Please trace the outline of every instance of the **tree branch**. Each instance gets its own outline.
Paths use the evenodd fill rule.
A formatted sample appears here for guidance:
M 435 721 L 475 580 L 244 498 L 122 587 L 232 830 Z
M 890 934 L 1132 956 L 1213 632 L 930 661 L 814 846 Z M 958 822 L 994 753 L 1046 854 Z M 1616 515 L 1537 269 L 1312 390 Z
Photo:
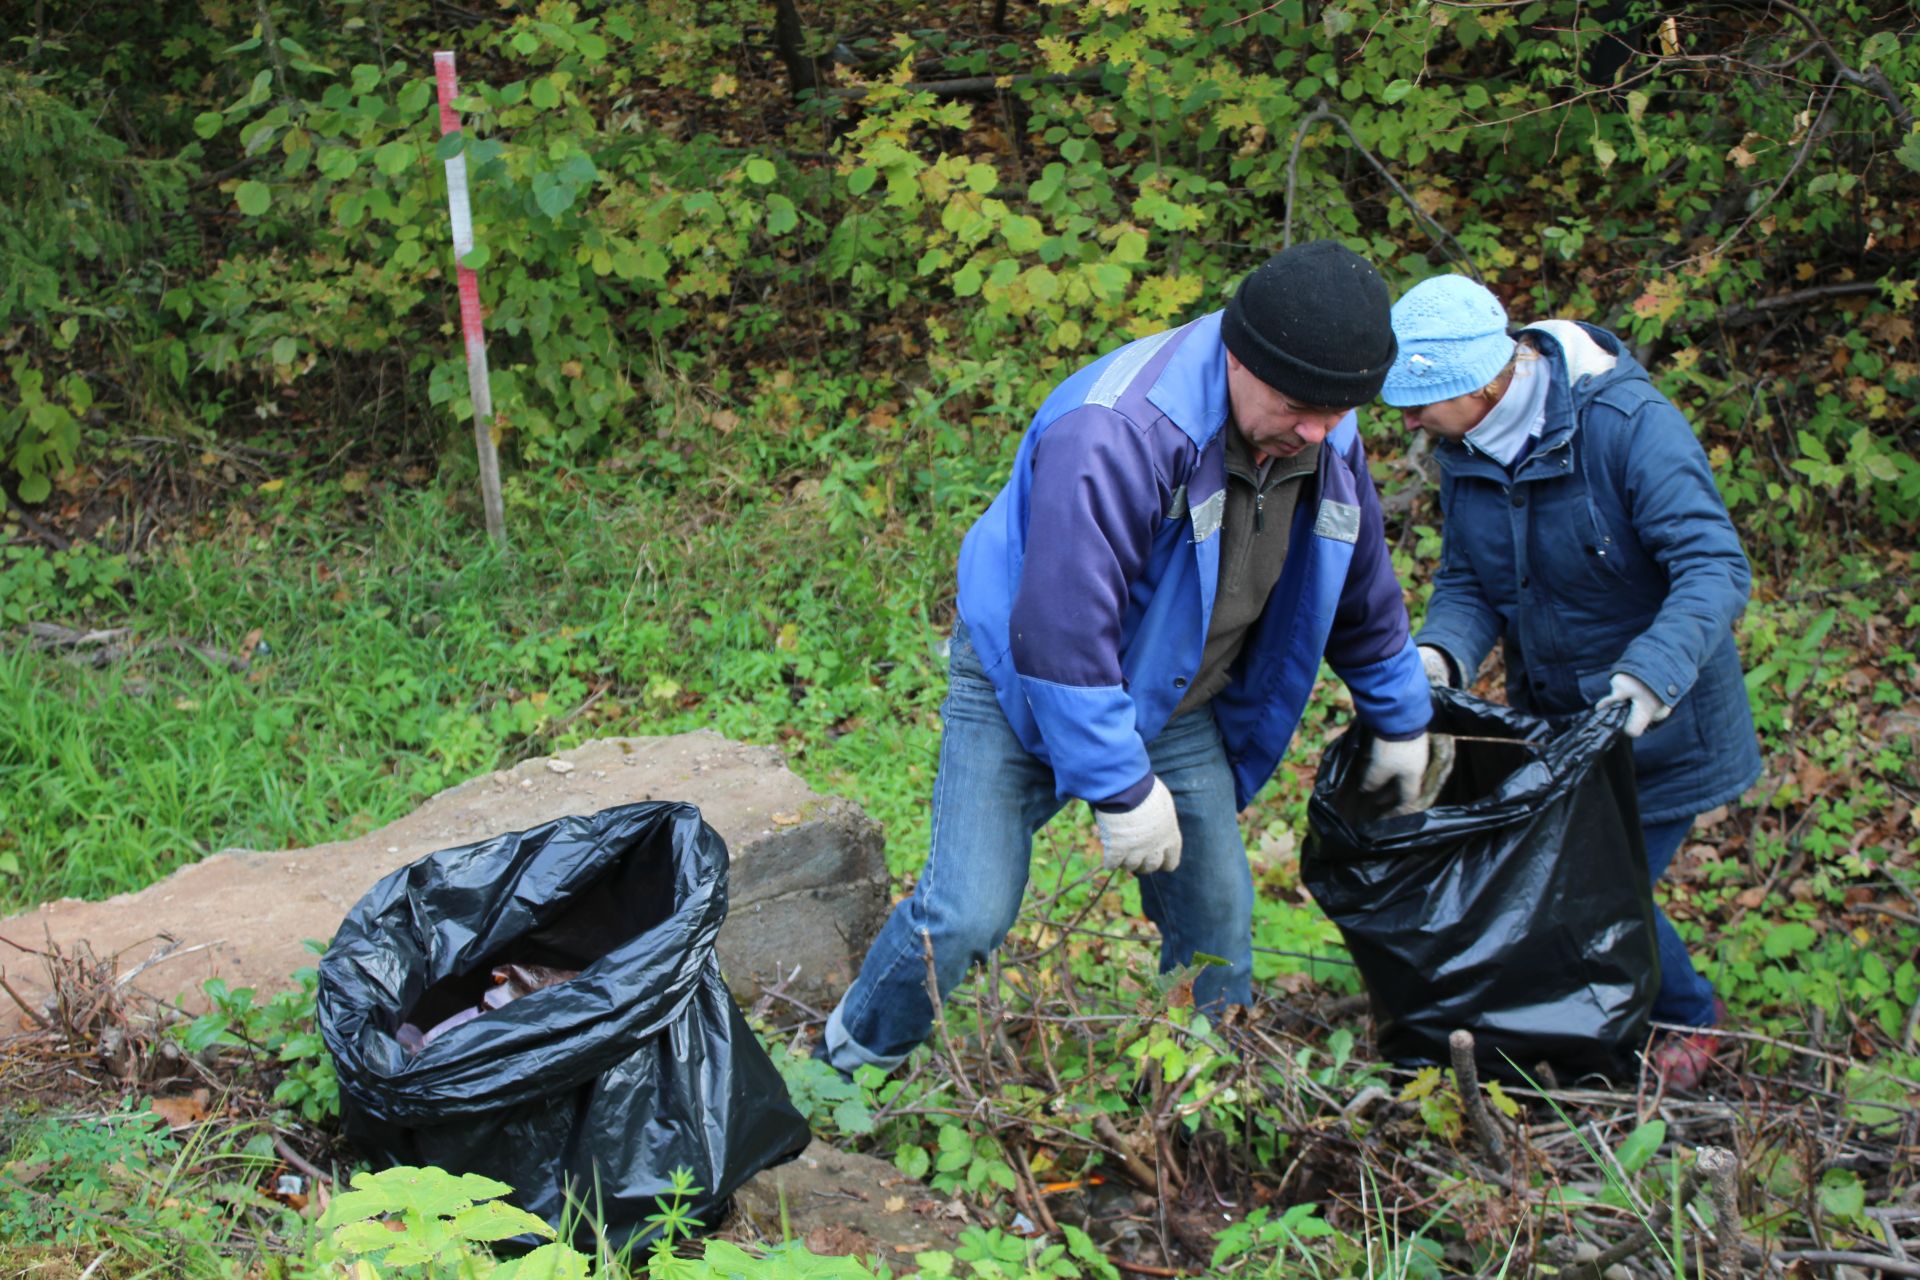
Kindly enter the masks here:
M 1913 130 L 1914 120 L 1894 87 L 1878 69 L 1869 67 L 1864 73 L 1846 62 L 1807 13 L 1787 0 L 1765 0 L 1764 7 L 1784 9 L 1804 26 L 1813 42 L 1826 56 L 1838 75 L 1847 82 L 1871 90 L 1887 102 L 1903 138 Z M 1747 0 L 1738 7 L 1762 7 L 1751 0 Z
M 803 90 L 817 90 L 819 85 L 818 70 L 813 61 L 804 51 L 804 28 L 794 0 L 775 0 L 775 27 L 774 32 L 776 49 L 788 69 L 791 95 L 796 99 Z
M 1721 315 L 1718 320 L 1723 326 L 1734 327 L 1757 322 L 1774 312 L 1832 298 L 1876 294 L 1881 290 L 1875 281 L 1838 283 L 1816 286 L 1766 298 L 1745 306 L 1734 308 Z
M 1725 252 L 1784 190 L 1807 160 L 1818 140 L 1837 86 L 1830 86 L 1818 112 L 1809 123 L 1804 143 L 1787 171 L 1769 193 L 1751 209 L 1745 219 L 1713 249 L 1711 256 L 1717 257 Z
M 1463 246 L 1436 220 L 1429 215 L 1360 140 L 1343 116 L 1331 110 L 1324 99 L 1315 100 L 1314 110 L 1304 117 L 1297 128 L 1289 160 L 1283 231 L 1283 248 L 1290 247 L 1296 168 L 1300 148 L 1306 132 L 1316 121 L 1324 119 L 1338 125 L 1358 152 L 1400 197 L 1418 221 L 1423 222 L 1436 233 L 1436 242 L 1453 246 L 1459 260 L 1476 281 L 1484 284 L 1484 279 Z

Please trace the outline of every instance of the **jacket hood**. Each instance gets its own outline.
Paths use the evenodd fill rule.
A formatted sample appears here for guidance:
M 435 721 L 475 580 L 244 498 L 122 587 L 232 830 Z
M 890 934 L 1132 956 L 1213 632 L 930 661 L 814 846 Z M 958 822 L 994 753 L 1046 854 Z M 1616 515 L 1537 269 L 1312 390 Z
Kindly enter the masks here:
M 1651 384 L 1650 378 L 1614 333 L 1583 322 L 1564 320 L 1544 320 L 1524 327 L 1518 334 L 1527 337 L 1551 366 L 1553 377 L 1547 405 L 1547 420 L 1541 439 L 1542 447 L 1577 431 L 1581 412 L 1589 401 L 1610 388 L 1626 382 L 1638 381 Z

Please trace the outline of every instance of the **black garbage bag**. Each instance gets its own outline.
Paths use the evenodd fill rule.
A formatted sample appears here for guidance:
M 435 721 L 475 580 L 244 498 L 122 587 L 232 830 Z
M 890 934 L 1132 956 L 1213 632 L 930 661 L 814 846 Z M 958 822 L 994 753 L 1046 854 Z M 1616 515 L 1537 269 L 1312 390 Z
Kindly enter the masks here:
M 1658 957 L 1631 752 L 1616 711 L 1545 720 L 1453 689 L 1436 689 L 1432 732 L 1456 735 L 1454 771 L 1429 810 L 1393 818 L 1371 815 L 1358 787 L 1371 749 L 1371 734 L 1356 724 L 1326 749 L 1309 804 L 1309 833 L 1302 853 L 1302 880 L 1342 934 L 1368 988 L 1381 1056 L 1403 1064 L 1446 1063 L 1449 1033 L 1462 1027 L 1474 1033 L 1479 1066 L 1510 1081 L 1544 1061 L 1562 1082 L 1593 1073 L 1620 1082 L 1632 1076 L 1659 980 Z
M 723 984 L 714 943 L 727 909 L 728 849 L 692 805 L 657 802 L 627 805 L 432 854 L 384 878 L 351 910 L 319 964 L 318 1021 L 339 1078 L 343 1126 L 350 1141 L 373 1161 L 479 1173 L 513 1186 L 512 1201 L 558 1228 L 574 1205 L 575 1246 L 590 1250 L 593 1235 L 580 1210 L 599 1216 L 614 1248 L 650 1239 L 646 1216 L 657 1211 L 676 1167 L 689 1170 L 701 1192 L 689 1207 L 708 1227 L 716 1226 L 731 1193 L 750 1176 L 799 1154 L 810 1132 Z M 495 966 L 535 966 L 578 973 L 444 1030 L 423 1047 L 400 1028 L 434 1027 L 483 1001 Z

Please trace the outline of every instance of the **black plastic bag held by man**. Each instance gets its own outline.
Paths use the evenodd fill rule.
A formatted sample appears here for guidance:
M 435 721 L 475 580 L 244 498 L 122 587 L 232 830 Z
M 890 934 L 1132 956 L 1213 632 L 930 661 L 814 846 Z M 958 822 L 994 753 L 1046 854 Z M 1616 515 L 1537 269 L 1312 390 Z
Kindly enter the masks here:
M 1480 1066 L 1511 1081 L 1545 1061 L 1561 1082 L 1596 1073 L 1616 1082 L 1633 1079 L 1659 977 L 1649 880 L 1641 845 L 1632 756 L 1618 708 L 1551 720 L 1490 703 L 1463 692 L 1436 687 L 1432 734 L 1454 736 L 1454 768 L 1431 807 L 1413 814 L 1374 816 L 1358 784 L 1368 748 L 1364 727 L 1352 728 L 1326 750 L 1311 799 L 1301 878 L 1342 934 L 1368 988 L 1382 1057 L 1406 1064 L 1446 1063 L 1451 1031 L 1473 1032 Z

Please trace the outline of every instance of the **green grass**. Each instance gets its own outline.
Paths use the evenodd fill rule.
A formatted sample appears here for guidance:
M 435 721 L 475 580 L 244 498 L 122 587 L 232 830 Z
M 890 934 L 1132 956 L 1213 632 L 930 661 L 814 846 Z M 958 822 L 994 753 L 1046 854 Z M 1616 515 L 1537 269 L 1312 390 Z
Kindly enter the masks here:
M 97 671 L 15 645 L 0 660 L 0 897 L 7 907 L 65 893 L 91 897 L 140 886 L 221 846 L 294 847 L 340 837 L 391 820 L 437 789 L 477 772 L 589 736 L 710 726 L 733 737 L 794 745 L 815 771 L 871 802 L 881 817 L 904 817 L 914 758 L 932 759 L 940 629 L 928 612 L 950 572 L 950 555 L 903 525 L 878 538 L 831 532 L 817 510 L 779 500 L 697 510 L 611 474 L 576 473 L 518 493 L 512 555 L 497 556 L 438 488 L 385 497 L 348 528 L 337 503 L 319 515 L 288 500 L 256 524 L 164 553 L 132 573 L 124 607 L 71 621 L 132 628 L 135 655 Z M 266 647 L 238 674 L 166 640 L 235 652 L 256 629 Z

